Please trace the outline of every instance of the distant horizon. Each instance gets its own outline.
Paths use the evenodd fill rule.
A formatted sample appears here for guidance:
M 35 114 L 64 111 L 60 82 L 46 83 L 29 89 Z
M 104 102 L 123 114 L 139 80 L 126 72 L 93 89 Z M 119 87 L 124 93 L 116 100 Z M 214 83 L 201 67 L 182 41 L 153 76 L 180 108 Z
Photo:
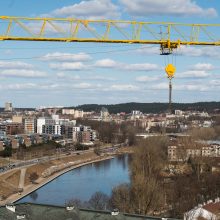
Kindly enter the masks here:
M 105 105 L 117 105 L 130 104 L 134 103 L 135 104 L 168 104 L 168 102 L 120 102 L 122 103 L 108 104 L 102 104 L 92 103 L 88 103 L 76 105 L 66 105 L 68 106 L 54 105 L 43 106 L 31 107 L 26 106 L 24 107 L 18 107 L 13 105 L 13 102 L 12 104 L 14 109 L 32 109 L 49 108 L 66 108 L 82 106 L 87 105 L 100 105 L 98 106 Z M 172 104 L 188 104 L 205 103 L 220 103 L 220 99 L 219 101 L 204 101 L 188 102 L 172 102 Z M 2 106 L 4 107 L 0 107 L 0 108 L 4 109 L 6 107 Z

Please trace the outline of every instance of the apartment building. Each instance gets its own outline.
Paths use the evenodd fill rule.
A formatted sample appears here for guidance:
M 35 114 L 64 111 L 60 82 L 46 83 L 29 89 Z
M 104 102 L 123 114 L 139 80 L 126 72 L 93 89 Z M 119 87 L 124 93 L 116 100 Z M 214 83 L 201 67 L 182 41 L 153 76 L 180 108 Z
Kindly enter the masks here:
M 71 115 L 75 118 L 83 118 L 84 114 L 84 111 L 83 110 L 71 109 L 62 109 L 62 114 L 65 115 Z
M 29 118 L 25 118 L 24 121 L 24 130 L 26 134 L 30 134 L 37 133 L 37 119 L 34 117 L 27 117 Z
M 215 158 L 220 157 L 220 145 L 218 144 L 210 144 L 212 145 L 208 145 L 200 147 L 194 148 L 196 147 L 189 148 L 189 147 L 187 148 L 182 145 L 176 145 L 168 146 L 168 160 L 171 161 L 186 161 L 188 158 L 193 157 L 191 158 L 198 157 L 210 157 Z
M 72 138 L 73 132 L 73 128 L 76 124 L 76 121 L 74 120 L 70 121 L 69 119 L 61 119 L 60 120 L 59 115 L 54 115 L 50 118 L 48 118 L 42 117 L 38 119 L 37 120 L 37 133 L 40 134 L 45 134 L 58 135 L 62 135 L 66 138 Z
M 7 102 L 5 103 L 5 107 L 4 111 L 8 112 L 12 112 L 13 109 L 12 104 L 11 102 Z
M 93 130 L 92 130 L 90 126 L 79 126 L 77 127 L 73 127 L 73 134 L 72 139 L 73 137 L 73 142 L 86 143 L 93 141 L 96 139 L 96 132 Z
M 24 125 L 21 123 L 7 123 L 6 126 L 6 135 L 15 135 L 24 133 Z

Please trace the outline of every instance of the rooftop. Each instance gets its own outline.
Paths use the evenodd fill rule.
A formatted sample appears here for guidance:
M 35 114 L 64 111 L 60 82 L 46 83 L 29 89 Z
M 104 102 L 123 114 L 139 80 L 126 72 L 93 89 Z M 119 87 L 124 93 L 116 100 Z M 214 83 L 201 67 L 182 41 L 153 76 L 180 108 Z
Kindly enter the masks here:
M 25 219 L 36 220 L 34 219 L 49 220 L 72 220 L 70 219 L 79 220 L 88 220 L 92 219 L 101 220 L 136 220 L 141 219 L 139 220 L 150 219 L 154 219 L 158 220 L 163 218 L 157 217 L 156 217 L 136 215 L 125 214 L 119 213 L 119 215 L 111 215 L 111 211 L 97 211 L 85 209 L 75 209 L 68 211 L 65 207 L 50 205 L 33 204 L 29 203 L 24 203 L 22 204 L 16 204 L 16 210 L 17 211 L 13 212 L 9 210 L 4 206 L 0 207 L 0 219 L 3 220 L 14 220 L 18 218 L 17 216 L 25 215 L 27 217 L 23 219 Z
M 215 202 L 217 203 L 212 202 L 212 203 L 207 204 L 204 206 L 203 207 L 203 208 L 212 213 L 218 215 L 220 215 L 220 202 Z

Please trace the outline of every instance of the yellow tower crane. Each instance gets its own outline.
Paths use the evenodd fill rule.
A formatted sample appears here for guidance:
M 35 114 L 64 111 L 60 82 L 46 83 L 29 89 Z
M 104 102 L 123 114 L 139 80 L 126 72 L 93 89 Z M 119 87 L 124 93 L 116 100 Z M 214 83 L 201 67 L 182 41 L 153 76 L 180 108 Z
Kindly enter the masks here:
M 161 22 L 144 22 L 115 20 L 88 20 L 72 18 L 44 18 L 40 17 L 36 18 L 5 16 L 0 16 L 0 40 L 31 41 L 46 41 L 69 42 L 86 42 L 109 43 L 149 44 L 155 44 L 160 45 L 161 55 L 171 55 L 173 50 L 178 48 L 182 45 L 220 46 L 220 24 L 191 24 L 183 23 Z M 169 86 L 170 90 L 169 97 L 169 107 L 171 112 L 171 102 L 172 88 L 171 79 L 174 77 L 175 67 L 169 63 L 165 70 L 170 81 Z

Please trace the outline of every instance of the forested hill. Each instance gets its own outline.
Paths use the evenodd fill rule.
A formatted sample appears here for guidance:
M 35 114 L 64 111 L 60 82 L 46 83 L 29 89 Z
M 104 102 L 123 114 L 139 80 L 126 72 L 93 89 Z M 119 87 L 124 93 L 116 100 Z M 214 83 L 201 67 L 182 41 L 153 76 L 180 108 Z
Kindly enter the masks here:
M 35 108 L 13 108 L 14 111 L 35 111 Z M 6 108 L 0 107 L 0 112 L 4 112 L 4 109 Z
M 124 112 L 129 113 L 133 110 L 139 110 L 144 113 L 159 113 L 167 111 L 168 107 L 168 103 L 136 103 L 133 102 L 131 103 L 115 104 L 107 105 L 89 104 L 81 105 L 74 108 L 80 109 L 86 111 L 94 111 L 99 112 L 103 106 L 104 107 L 107 108 L 110 113 L 117 113 Z M 186 110 L 193 110 L 204 111 L 213 112 L 217 109 L 220 109 L 220 102 L 200 102 L 196 103 L 172 103 L 173 109 Z

